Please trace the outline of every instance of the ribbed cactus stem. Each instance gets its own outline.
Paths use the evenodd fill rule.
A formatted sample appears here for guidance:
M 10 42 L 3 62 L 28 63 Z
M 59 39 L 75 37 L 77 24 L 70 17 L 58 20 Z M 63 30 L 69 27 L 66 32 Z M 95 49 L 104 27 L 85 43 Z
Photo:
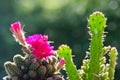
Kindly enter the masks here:
M 115 69 L 117 57 L 118 53 L 115 47 L 114 46 L 111 50 L 110 54 L 109 52 L 110 59 L 110 63 L 109 72 L 109 76 L 110 80 L 113 80 L 114 78 Z
M 90 17 L 88 21 L 89 25 L 90 33 L 91 37 L 90 50 L 90 60 L 89 67 L 88 80 L 98 80 L 99 78 L 94 75 L 99 75 L 100 69 L 100 63 L 101 55 L 103 48 L 102 49 L 103 45 L 103 39 L 104 29 L 106 25 L 106 18 L 103 16 L 105 15 L 100 12 L 94 12 Z
M 9 61 L 7 62 L 5 62 L 4 66 L 6 71 L 8 75 L 12 77 L 17 76 L 21 74 L 21 72 L 15 64 Z
M 18 67 L 20 67 L 24 65 L 25 63 L 25 58 L 22 56 L 18 54 L 14 56 L 13 59 L 13 60 Z

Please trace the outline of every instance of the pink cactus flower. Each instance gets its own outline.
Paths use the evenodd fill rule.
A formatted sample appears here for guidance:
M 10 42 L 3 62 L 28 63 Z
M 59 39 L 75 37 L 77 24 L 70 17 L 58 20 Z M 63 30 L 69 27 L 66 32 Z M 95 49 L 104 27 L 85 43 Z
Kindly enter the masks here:
M 18 40 L 19 42 L 22 46 L 25 46 L 26 42 L 25 44 L 25 38 L 24 33 L 22 29 L 21 24 L 20 22 L 16 22 L 12 24 L 11 25 L 10 29 L 13 34 L 13 35 L 17 42 Z
M 32 52 L 33 56 L 34 56 L 40 60 L 44 59 L 48 59 L 50 56 L 54 55 L 53 47 L 54 49 L 54 47 L 49 45 L 51 44 L 48 42 L 48 36 L 47 35 L 35 34 L 31 36 L 29 36 L 26 38 L 26 42 L 29 44 L 32 49 Z
M 57 70 L 60 70 L 62 67 L 63 69 L 63 67 L 65 63 L 65 59 L 63 58 L 61 58 L 57 66 Z

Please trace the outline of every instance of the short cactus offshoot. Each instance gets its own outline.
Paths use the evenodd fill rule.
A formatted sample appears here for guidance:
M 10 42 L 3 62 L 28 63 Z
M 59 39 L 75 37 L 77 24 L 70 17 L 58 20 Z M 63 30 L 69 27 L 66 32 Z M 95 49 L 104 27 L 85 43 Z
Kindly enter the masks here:
M 59 72 L 63 67 L 65 63 L 61 63 L 61 59 L 59 60 L 56 53 L 53 49 L 54 47 L 50 45 L 49 40 L 48 42 L 48 37 L 45 35 L 37 34 L 30 36 L 29 37 L 25 39 L 24 35 L 20 22 L 16 22 L 11 25 L 11 28 L 10 28 L 13 34 L 13 35 L 18 42 L 22 45 L 24 53 L 25 53 L 24 56 L 18 54 L 13 57 L 13 62 L 9 61 L 5 62 L 4 66 L 6 71 L 8 75 L 3 78 L 3 80 L 64 80 L 64 79 L 61 73 Z M 65 62 L 63 58 L 62 57 L 62 61 Z

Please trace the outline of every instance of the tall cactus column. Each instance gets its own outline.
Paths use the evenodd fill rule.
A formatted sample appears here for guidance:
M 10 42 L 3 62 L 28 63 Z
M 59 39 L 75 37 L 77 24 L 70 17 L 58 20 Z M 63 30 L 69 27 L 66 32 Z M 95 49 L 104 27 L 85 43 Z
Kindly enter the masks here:
M 94 12 L 90 17 L 88 21 L 89 25 L 90 33 L 91 37 L 90 50 L 90 59 L 89 68 L 88 79 L 91 80 L 97 80 L 99 79 L 95 76 L 99 75 L 100 67 L 100 60 L 102 51 L 103 43 L 103 39 L 104 29 L 106 25 L 106 18 L 103 16 L 105 15 L 99 12 Z

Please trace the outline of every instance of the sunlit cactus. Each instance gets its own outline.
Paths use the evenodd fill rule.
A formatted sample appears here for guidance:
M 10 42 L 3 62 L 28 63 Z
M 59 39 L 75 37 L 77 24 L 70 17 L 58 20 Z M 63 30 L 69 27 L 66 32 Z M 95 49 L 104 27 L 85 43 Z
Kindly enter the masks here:
M 58 49 L 59 50 L 54 50 L 54 48 L 50 43 L 48 40 L 48 36 L 46 35 L 39 34 L 35 34 L 26 38 L 24 37 L 24 33 L 21 27 L 21 26 L 20 22 L 13 23 L 10 29 L 11 29 L 12 32 L 14 36 L 22 46 L 23 53 L 25 53 L 23 56 L 19 54 L 18 54 L 13 57 L 13 61 L 6 61 L 4 65 L 6 72 L 8 75 L 3 78 L 3 80 L 67 80 L 65 79 L 70 80 L 114 80 L 114 76 L 117 58 L 118 55 L 117 50 L 115 47 L 108 46 L 106 47 L 103 42 L 105 37 L 105 33 L 106 21 L 107 20 L 104 15 L 104 14 L 98 11 L 96 12 L 95 12 L 89 17 L 88 22 L 89 33 L 91 37 L 90 38 L 90 44 L 89 51 L 86 52 L 86 56 L 84 60 L 81 62 L 83 62 L 82 66 L 77 69 L 76 66 L 73 61 L 72 57 L 72 51 L 69 46 L 65 45 L 61 45 Z M 67 77 L 68 78 L 64 79 L 63 74 L 60 73 L 60 70 L 64 68 L 65 71 L 66 69 Z
M 13 60 L 18 67 L 25 66 L 25 58 L 22 56 L 18 54 L 14 56 L 13 59 Z
M 59 73 L 61 72 L 57 72 L 59 71 L 56 69 L 58 65 L 57 65 L 59 62 L 58 60 L 57 62 L 55 61 L 56 59 L 55 58 L 51 58 L 51 59 L 55 59 L 55 60 L 51 60 L 51 62 L 44 60 L 39 60 L 35 58 L 35 60 L 32 58 L 28 60 L 30 61 L 24 62 L 29 58 L 27 57 L 23 57 L 20 55 L 15 55 L 13 59 L 14 62 L 9 62 L 11 61 L 5 62 L 4 67 L 5 65 L 5 69 L 8 75 L 9 75 L 9 79 L 13 79 L 11 78 L 16 77 L 19 79 L 17 80 L 30 80 L 28 79 L 37 80 L 44 80 L 50 77 L 52 78 L 54 78 L 52 77 L 56 75 L 56 78 L 58 73 L 58 77 L 59 76 L 61 75 L 61 78 L 59 77 L 61 79 L 59 80 L 63 80 L 63 76 Z M 63 67 L 62 65 L 61 68 L 59 70 Z M 6 79 L 7 80 L 8 76 Z M 56 64 L 54 63 L 56 62 Z
M 110 54 L 109 52 L 110 59 L 109 62 L 110 60 L 109 72 L 109 76 L 110 80 L 113 80 L 114 79 L 115 67 L 117 63 L 116 62 L 118 53 L 117 52 L 116 48 L 114 46 L 111 50 Z
M 57 71 L 57 67 L 59 63 L 59 58 L 58 60 L 57 54 L 53 49 L 54 47 L 50 45 L 50 44 L 48 40 L 48 36 L 39 34 L 36 34 L 25 39 L 23 34 L 24 34 L 23 30 L 21 28 L 20 22 L 17 22 L 12 24 L 11 28 L 10 28 L 13 33 L 14 37 L 18 39 L 15 40 L 18 40 L 21 45 L 22 43 L 22 48 L 24 52 L 22 53 L 26 53 L 23 56 L 19 54 L 15 55 L 13 58 L 13 62 L 7 61 L 9 62 L 5 62 L 4 66 L 6 71 L 8 75 L 3 78 L 3 80 L 52 80 L 50 79 L 55 80 L 64 80 L 63 76 L 60 72 L 60 71 L 64 66 L 64 64 L 62 64 L 62 66 Z M 18 30 L 19 28 L 19 32 Z M 19 33 L 20 31 L 20 35 Z
M 22 74 L 21 73 L 20 69 L 16 66 L 17 65 L 12 62 L 8 61 L 9 62 L 5 62 L 4 66 L 6 71 L 9 76 L 14 77 Z
M 113 80 L 114 78 L 115 69 L 117 57 L 117 49 L 114 47 L 109 47 L 111 46 L 105 47 L 104 47 L 103 43 L 105 35 L 105 30 L 104 32 L 106 25 L 106 19 L 103 13 L 102 13 L 98 11 L 96 12 L 95 12 L 91 15 L 90 16 L 88 20 L 88 23 L 89 33 L 91 37 L 90 40 L 91 40 L 90 45 L 89 51 L 87 51 L 86 56 L 85 60 L 84 58 L 83 60 L 83 64 L 80 68 L 80 69 L 77 70 L 77 69 L 74 64 L 72 60 L 72 55 L 71 50 L 67 45 L 63 45 L 59 47 L 58 52 L 59 57 L 61 58 L 61 57 L 65 58 L 66 62 L 65 67 L 66 70 L 68 75 L 68 79 L 71 80 Z M 106 57 L 107 56 L 109 57 Z
M 115 69 L 117 57 L 117 51 L 115 47 L 114 48 L 109 46 L 108 47 L 104 47 L 103 43 L 105 35 L 105 31 L 104 30 L 106 26 L 106 19 L 103 13 L 96 11 L 98 12 L 95 12 L 91 15 L 90 16 L 88 20 L 89 28 L 91 37 L 90 41 L 91 40 L 89 51 L 87 55 L 89 56 L 89 59 L 87 59 L 83 60 L 83 65 L 81 67 L 80 71 L 80 75 L 83 79 L 84 80 L 113 80 L 114 78 Z M 109 56 L 109 58 L 106 58 L 106 56 Z

